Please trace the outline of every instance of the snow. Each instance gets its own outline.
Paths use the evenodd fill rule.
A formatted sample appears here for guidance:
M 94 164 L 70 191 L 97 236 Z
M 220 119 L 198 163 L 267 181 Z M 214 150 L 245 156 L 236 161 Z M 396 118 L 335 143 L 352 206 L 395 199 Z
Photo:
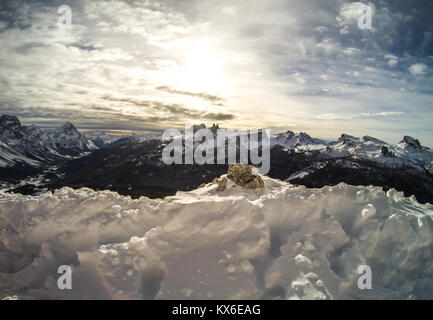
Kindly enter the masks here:
M 161 137 L 161 135 L 156 133 L 146 133 L 144 134 L 139 134 L 132 136 L 135 142 L 140 143 L 142 143 L 151 140 L 159 140 Z
M 85 138 L 71 123 L 67 122 L 61 127 L 54 130 L 41 131 L 33 125 L 29 126 L 21 126 L 18 118 L 9 116 L 0 116 L 0 167 L 14 166 L 19 165 L 26 165 L 34 167 L 40 167 L 52 161 L 54 157 L 60 159 L 70 159 L 82 157 L 89 151 L 98 149 L 93 142 Z
M 422 205 L 394 190 L 383 192 L 381 188 L 340 185 L 318 189 L 309 189 L 264 177 L 265 188 L 248 190 L 229 182 L 224 192 L 216 192 L 217 185 L 210 185 L 188 192 L 178 192 L 175 196 L 154 200 L 143 197 L 135 200 L 110 191 L 95 191 L 85 188 L 77 190 L 66 188 L 36 196 L 0 193 L 0 298 L 7 297 L 22 299 L 40 298 L 159 299 L 312 299 L 431 298 L 433 294 L 433 208 L 431 204 Z M 58 290 L 57 285 L 57 267 L 65 264 L 72 266 L 72 290 Z M 373 287 L 370 291 L 357 289 L 358 266 L 367 264 L 372 268 Z
M 161 134 L 149 132 L 132 136 L 103 134 L 96 132 L 89 132 L 83 135 L 69 122 L 54 130 L 48 130 L 42 131 L 34 126 L 21 126 L 18 118 L 9 116 L 0 116 L 0 167 L 19 165 L 23 164 L 35 167 L 40 167 L 57 159 L 73 159 L 81 157 L 94 150 L 106 147 L 112 143 L 124 140 L 129 142 L 142 143 L 150 140 L 161 139 Z M 323 159 L 346 157 L 350 156 L 355 159 L 365 159 L 374 161 L 381 165 L 392 168 L 403 168 L 411 166 L 423 171 L 427 170 L 431 173 L 433 166 L 433 153 L 429 148 L 423 147 L 417 139 L 405 135 L 401 142 L 395 146 L 369 136 L 358 138 L 344 133 L 337 141 L 329 142 L 311 137 L 307 134 L 302 132 L 296 134 L 290 130 L 284 133 L 272 135 L 270 143 L 271 147 L 282 146 L 285 151 L 293 150 L 308 155 L 318 154 Z M 205 141 L 204 150 L 215 146 L 212 141 Z M 194 149 L 201 143 L 194 141 Z M 174 139 L 183 139 L 182 134 Z M 202 125 L 195 128 L 206 128 Z M 383 153 L 383 148 L 389 151 Z M 210 129 L 216 130 L 217 126 Z M 187 144 L 185 148 L 190 148 Z
M 87 139 L 91 141 L 96 145 L 100 147 L 104 147 L 107 146 L 112 143 L 124 138 L 129 137 L 129 135 L 123 134 L 110 134 L 103 132 L 87 132 L 84 134 Z
M 287 132 L 274 135 L 271 138 L 271 147 L 278 145 L 282 146 L 288 149 L 296 149 L 299 151 L 306 150 L 304 151 L 321 150 L 326 149 L 326 142 L 320 139 L 312 138 L 307 134 L 302 132 L 297 134 L 291 131 L 287 131 Z
M 367 136 L 360 138 L 346 134 L 342 134 L 340 138 L 333 142 L 328 143 L 322 140 L 313 138 L 304 133 L 300 133 L 296 134 L 290 131 L 284 133 L 275 135 L 271 137 L 271 146 L 279 145 L 288 150 L 293 150 L 296 152 L 309 152 L 314 151 L 318 152 L 325 158 L 335 158 L 351 156 L 356 159 L 364 159 L 374 161 L 381 165 L 392 168 L 402 168 L 409 165 L 424 171 L 432 166 L 433 157 L 433 153 L 429 148 L 421 146 L 418 140 L 408 136 L 404 136 L 402 141 L 396 145 L 392 145 L 373 137 Z M 388 149 L 389 155 L 385 156 L 382 152 L 383 146 Z
M 306 171 L 301 171 L 299 172 L 298 172 L 292 175 L 288 178 L 285 180 L 289 182 L 291 181 L 299 178 L 300 179 L 301 179 L 308 175 L 310 173 Z

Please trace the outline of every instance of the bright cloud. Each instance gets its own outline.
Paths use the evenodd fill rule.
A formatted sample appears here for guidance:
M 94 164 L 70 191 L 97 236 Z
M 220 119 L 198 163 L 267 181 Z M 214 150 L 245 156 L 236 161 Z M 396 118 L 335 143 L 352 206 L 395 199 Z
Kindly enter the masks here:
M 416 63 L 418 64 L 414 64 L 411 66 L 409 68 L 410 73 L 415 76 L 421 76 L 426 74 L 427 70 L 427 65 L 426 65 L 422 63 Z
M 395 66 L 398 62 L 398 57 L 394 55 L 388 54 L 384 56 L 385 60 L 386 60 L 388 65 L 391 67 Z

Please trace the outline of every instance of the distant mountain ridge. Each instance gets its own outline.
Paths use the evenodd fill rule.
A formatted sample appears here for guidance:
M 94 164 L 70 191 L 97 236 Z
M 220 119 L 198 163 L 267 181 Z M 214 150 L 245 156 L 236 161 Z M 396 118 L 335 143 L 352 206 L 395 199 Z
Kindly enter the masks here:
M 407 165 L 419 168 L 420 170 L 431 169 L 433 162 L 433 153 L 431 149 L 422 145 L 418 140 L 409 136 L 404 136 L 400 143 L 393 145 L 373 137 L 367 136 L 360 138 L 346 134 L 342 134 L 337 140 L 329 143 L 319 139 L 312 138 L 307 134 L 302 132 L 298 134 L 289 131 L 285 133 L 274 135 L 271 141 L 272 146 L 280 146 L 290 150 L 294 150 L 299 153 L 303 153 L 314 152 L 319 153 L 322 158 L 327 159 L 346 157 L 350 157 L 354 159 L 361 159 L 374 161 L 379 164 L 393 168 L 403 167 Z
M 3 115 L 0 118 L 0 167 L 27 166 L 38 167 L 50 164 L 58 163 L 60 161 L 80 157 L 97 148 L 93 142 L 88 139 L 77 130 L 72 123 L 67 122 L 61 127 L 51 131 L 42 131 L 33 125 L 29 126 L 22 126 L 17 116 Z
M 227 171 L 228 164 L 210 165 L 167 165 L 162 162 L 162 151 L 166 143 L 162 141 L 160 134 L 150 134 L 113 137 L 109 135 L 82 134 L 68 121 L 62 127 L 49 131 L 43 131 L 33 126 L 22 126 L 16 116 L 1 116 L 0 121 L 0 189 L 28 194 L 34 194 L 69 186 L 74 188 L 87 187 L 97 190 L 110 190 L 134 197 L 146 196 L 151 197 L 162 197 L 175 194 L 178 190 L 191 190 L 203 183 L 207 183 Z M 418 201 L 433 203 L 433 152 L 414 138 L 406 136 L 395 146 L 373 137 L 367 136 L 360 138 L 343 133 L 337 140 L 329 142 L 311 137 L 306 133 L 287 132 L 271 135 L 270 166 L 269 177 L 313 188 L 336 185 L 341 182 L 353 185 L 369 185 L 380 186 L 387 191 L 392 188 L 404 192 L 405 196 L 415 195 Z M 213 131 L 217 130 L 219 126 L 212 126 Z M 205 128 L 204 124 L 195 128 Z

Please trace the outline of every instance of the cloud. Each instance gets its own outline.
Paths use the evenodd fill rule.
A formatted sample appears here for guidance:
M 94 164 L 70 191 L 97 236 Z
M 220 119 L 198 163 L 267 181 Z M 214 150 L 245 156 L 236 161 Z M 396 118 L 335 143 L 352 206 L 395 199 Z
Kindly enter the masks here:
M 207 113 L 203 115 L 202 114 L 202 118 L 210 120 L 220 121 L 224 121 L 231 120 L 235 119 L 235 116 L 233 114 L 221 113 Z
M 397 63 L 398 65 L 398 57 L 394 55 L 388 54 L 384 56 L 384 57 L 387 62 L 388 66 L 392 67 L 396 65 Z
M 324 114 L 319 114 L 316 118 L 320 120 L 348 120 L 352 118 L 351 116 L 347 116 L 336 114 L 331 113 L 328 113 Z
M 405 114 L 404 112 L 394 111 L 385 111 L 383 112 L 366 112 L 358 114 L 340 114 L 330 113 L 320 114 L 316 116 L 317 119 L 322 120 L 334 121 L 335 120 L 350 120 L 355 119 L 360 117 L 387 117 L 403 115 Z
M 371 3 L 353 2 L 348 3 L 344 3 L 340 10 L 338 17 L 336 19 L 340 28 L 340 34 L 349 34 L 351 27 L 356 26 L 358 21 L 364 13 L 364 9 L 367 5 L 373 13 L 376 7 Z
M 133 105 L 146 110 L 146 114 L 151 115 L 158 119 L 165 119 L 165 121 L 178 122 L 178 123 L 196 121 L 200 119 L 215 121 L 223 121 L 232 120 L 236 118 L 234 114 L 224 113 L 217 113 L 193 109 L 181 104 L 172 104 L 160 101 L 150 100 L 143 100 L 135 98 L 129 98 L 121 97 L 121 98 L 109 96 L 103 96 L 102 99 L 107 101 L 118 102 L 120 107 L 124 105 Z
M 388 111 L 390 112 L 384 112 L 366 113 L 361 113 L 362 116 L 367 117 L 380 117 L 395 116 L 404 115 L 404 112 Z
M 237 8 L 233 6 L 228 6 L 226 7 L 225 7 L 220 11 L 224 14 L 231 16 L 233 16 L 237 14 Z
M 421 76 L 426 74 L 428 66 L 422 63 L 416 63 L 409 67 L 409 71 L 412 75 L 417 76 Z
M 159 86 L 155 88 L 158 90 L 165 91 L 170 93 L 177 94 L 186 95 L 199 98 L 210 101 L 217 104 L 222 104 L 224 101 L 224 99 L 220 97 L 206 93 L 200 92 L 192 92 L 174 89 L 167 86 Z
M 216 1 L 176 0 L 144 1 L 78 0 L 71 2 L 73 30 L 60 30 L 57 26 L 57 1 L 4 1 L 0 16 L 0 110 L 25 116 L 24 121 L 55 122 L 63 123 L 65 118 L 89 127 L 159 128 L 178 126 L 183 122 L 221 121 L 224 125 L 238 128 L 255 127 L 285 128 L 290 125 L 317 136 L 335 136 L 345 130 L 357 135 L 378 133 L 378 138 L 386 140 L 400 139 L 402 130 L 433 145 L 432 124 L 432 80 L 430 71 L 433 64 L 433 24 L 431 17 L 433 1 L 421 1 L 414 4 L 401 0 L 361 1 L 335 0 L 314 0 L 308 1 L 280 0 L 236 2 L 225 0 Z M 361 3 L 373 6 L 373 30 L 360 30 L 357 25 Z M 206 44 L 198 53 L 195 49 L 198 44 Z

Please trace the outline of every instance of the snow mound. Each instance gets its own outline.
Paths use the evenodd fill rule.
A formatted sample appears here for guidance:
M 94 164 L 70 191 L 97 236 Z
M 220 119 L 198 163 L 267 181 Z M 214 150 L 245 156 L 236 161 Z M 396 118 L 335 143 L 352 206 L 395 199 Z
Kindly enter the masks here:
M 310 189 L 263 177 L 265 187 L 253 190 L 244 189 L 228 179 L 227 188 L 222 192 L 217 191 L 218 186 L 213 183 L 189 192 L 180 192 L 163 200 L 153 200 L 143 197 L 136 200 L 108 191 L 64 188 L 55 192 L 34 196 L 0 193 L 0 298 L 11 297 L 22 299 L 40 298 L 157 299 L 333 299 L 409 298 L 428 299 L 433 298 L 433 205 L 422 205 L 394 190 L 383 192 L 381 188 L 348 186 L 344 184 L 320 189 Z M 59 265 L 72 265 L 72 290 L 58 290 L 57 283 Z M 359 265 L 369 265 L 372 270 L 372 290 L 360 290 L 356 284 L 361 275 L 356 272 Z

